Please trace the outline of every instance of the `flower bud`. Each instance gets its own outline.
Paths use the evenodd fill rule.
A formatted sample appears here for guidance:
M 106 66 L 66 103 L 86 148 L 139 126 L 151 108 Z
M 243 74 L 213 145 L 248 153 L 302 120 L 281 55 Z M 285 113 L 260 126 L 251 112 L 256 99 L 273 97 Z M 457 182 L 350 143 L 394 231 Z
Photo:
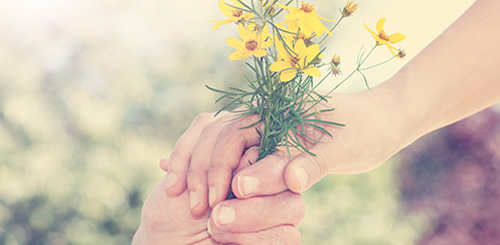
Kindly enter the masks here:
M 404 49 L 400 49 L 398 52 L 397 57 L 402 58 L 406 57 L 406 53 Z
M 341 59 L 339 55 L 334 55 L 331 61 L 334 66 L 339 66 L 341 62 Z
M 346 4 L 342 12 L 342 16 L 344 17 L 348 17 L 354 13 L 357 9 L 358 8 L 358 4 L 355 4 L 353 1 L 349 0 Z

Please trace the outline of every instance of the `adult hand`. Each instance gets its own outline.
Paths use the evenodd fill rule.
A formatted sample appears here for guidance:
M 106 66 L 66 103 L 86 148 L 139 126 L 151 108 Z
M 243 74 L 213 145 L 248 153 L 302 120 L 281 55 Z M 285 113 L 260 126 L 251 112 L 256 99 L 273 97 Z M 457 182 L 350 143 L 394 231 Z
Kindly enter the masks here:
M 345 127 L 323 125 L 334 137 L 330 137 L 315 128 L 306 128 L 307 136 L 317 139 L 320 143 L 304 140 L 305 147 L 317 155 L 299 154 L 290 159 L 285 153 L 275 154 L 260 160 L 266 162 L 287 162 L 284 172 L 284 182 L 289 189 L 295 192 L 300 192 L 309 188 L 327 174 L 350 174 L 366 172 L 379 166 L 401 149 L 421 135 L 419 128 L 403 120 L 408 120 L 410 112 L 404 110 L 404 101 L 391 90 L 376 87 L 372 90 L 353 94 L 335 94 L 330 98 L 327 106 L 336 110 L 320 114 L 319 119 L 345 124 Z M 183 156 L 184 162 L 179 161 L 168 169 L 181 179 L 187 178 L 188 188 L 199 201 L 192 207 L 193 214 L 202 213 L 207 206 L 207 195 L 211 208 L 226 198 L 234 171 L 237 167 L 243 152 L 250 147 L 259 144 L 259 135 L 255 128 L 240 129 L 258 120 L 255 115 L 236 120 L 210 118 L 205 115 L 202 119 L 198 118 L 178 142 L 172 156 Z M 240 192 L 233 180 L 233 191 L 240 197 L 246 197 L 244 191 Z M 183 188 L 174 189 L 173 186 L 167 193 L 174 195 Z M 251 189 L 254 183 L 239 185 Z M 240 177 L 241 183 L 252 179 Z M 256 177 L 249 173 L 248 177 Z
M 144 204 L 141 224 L 134 238 L 133 244 L 209 244 L 220 243 L 243 244 L 275 244 L 279 243 L 294 244 L 300 244 L 300 235 L 298 227 L 305 213 L 304 201 L 301 195 L 287 191 L 282 176 L 285 163 L 269 165 L 249 165 L 248 161 L 255 161 L 257 154 L 257 149 L 250 149 L 241 159 L 240 164 L 236 170 L 240 173 L 253 173 L 261 184 L 254 187 L 253 198 L 226 200 L 217 205 L 209 217 L 205 213 L 201 215 L 192 215 L 188 203 L 190 202 L 188 192 L 184 191 L 179 196 L 170 196 L 164 193 L 170 174 L 163 178 L 149 195 Z M 160 165 L 165 171 L 173 161 L 162 160 Z M 235 186 L 239 184 L 235 179 Z M 268 182 L 263 180 L 273 180 Z

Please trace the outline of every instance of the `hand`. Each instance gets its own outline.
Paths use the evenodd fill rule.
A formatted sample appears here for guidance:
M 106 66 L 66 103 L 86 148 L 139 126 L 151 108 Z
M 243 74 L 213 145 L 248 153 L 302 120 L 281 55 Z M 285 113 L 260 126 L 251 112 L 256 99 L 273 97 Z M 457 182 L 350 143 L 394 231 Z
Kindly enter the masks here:
M 140 226 L 135 235 L 132 244 L 136 245 L 143 244 L 216 244 L 211 239 L 206 229 L 209 218 L 206 213 L 201 215 L 195 216 L 192 214 L 187 204 L 189 203 L 189 197 L 186 191 L 175 197 L 166 196 L 165 187 L 168 180 L 168 176 L 164 176 L 154 188 L 145 201 L 142 210 L 142 218 Z
M 216 243 L 257 244 L 275 244 L 279 243 L 294 244 L 300 244 L 300 234 L 297 229 L 304 216 L 305 208 L 302 196 L 286 190 L 283 178 L 279 178 L 282 174 L 285 164 L 263 165 L 255 165 L 249 166 L 248 161 L 257 159 L 257 148 L 252 148 L 241 159 L 238 171 L 244 175 L 250 173 L 263 177 L 263 180 L 271 180 L 271 182 L 260 181 L 261 185 L 257 185 L 254 189 L 254 197 L 246 199 L 235 199 L 222 202 L 212 211 L 210 219 L 205 213 L 197 216 L 191 214 L 189 206 L 189 196 L 186 191 L 175 197 L 166 195 L 165 190 L 169 175 L 163 178 L 149 195 L 144 204 L 141 224 L 134 238 L 133 244 L 212 244 Z M 171 161 L 164 159 L 160 162 L 161 169 L 166 170 Z M 267 192 L 268 196 L 261 196 Z
M 286 154 L 273 155 L 268 157 L 278 161 L 289 162 L 284 173 L 285 184 L 291 191 L 298 192 L 303 191 L 309 188 L 327 174 L 350 174 L 366 172 L 379 166 L 389 158 L 421 135 L 414 126 L 403 120 L 408 120 L 410 111 L 403 111 L 405 101 L 397 96 L 392 90 L 377 87 L 372 90 L 353 94 L 335 94 L 329 99 L 328 106 L 336 110 L 319 115 L 321 120 L 326 120 L 345 124 L 345 127 L 322 125 L 334 136 L 331 137 L 313 128 L 306 129 L 307 135 L 321 142 L 317 143 L 305 140 L 304 145 L 318 156 L 312 156 L 308 154 L 298 154 L 290 160 Z M 182 160 L 171 166 L 170 171 L 184 181 L 187 175 L 187 186 L 200 201 L 192 210 L 195 214 L 203 212 L 207 206 L 207 195 L 211 208 L 226 198 L 233 173 L 237 166 L 243 152 L 249 147 L 259 144 L 259 136 L 255 128 L 240 129 L 251 124 L 257 120 L 256 116 L 251 116 L 236 120 L 230 120 L 231 114 L 226 114 L 219 118 L 211 118 L 206 115 L 195 120 L 183 137 L 177 144 L 172 157 Z M 173 185 L 166 191 L 171 195 L 175 195 L 184 188 L 181 184 Z M 272 161 L 265 158 L 260 161 Z

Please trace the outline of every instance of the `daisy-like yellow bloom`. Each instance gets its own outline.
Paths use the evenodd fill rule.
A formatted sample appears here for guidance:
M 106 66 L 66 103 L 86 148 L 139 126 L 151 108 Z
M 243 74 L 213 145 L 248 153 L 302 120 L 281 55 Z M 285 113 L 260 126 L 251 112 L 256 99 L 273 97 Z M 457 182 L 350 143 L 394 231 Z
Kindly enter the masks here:
M 386 45 L 390 51 L 393 55 L 398 55 L 393 51 L 395 50 L 399 50 L 390 44 L 393 44 L 399 42 L 405 39 L 407 37 L 406 36 L 400 33 L 395 33 L 391 35 L 387 35 L 383 29 L 383 25 L 385 21 L 385 17 L 383 17 L 379 19 L 377 23 L 376 28 L 377 33 L 373 31 L 364 24 L 365 28 L 371 33 L 373 34 L 372 37 L 376 40 L 376 44 L 379 45 Z
M 232 53 L 229 57 L 230 60 L 237 60 L 245 58 L 252 56 L 258 57 L 262 57 L 267 55 L 266 49 L 272 46 L 273 42 L 269 36 L 268 30 L 268 26 L 266 25 L 260 30 L 256 30 L 255 25 L 249 25 L 246 29 L 243 24 L 238 24 L 238 30 L 239 34 L 242 40 L 232 37 L 227 37 L 226 40 L 229 46 L 238 50 Z
M 284 46 L 282 42 L 277 42 L 277 47 L 279 54 L 279 59 L 272 64 L 269 69 L 274 72 L 281 72 L 280 77 L 281 82 L 287 82 L 293 79 L 297 74 L 299 70 L 311 76 L 316 77 L 322 76 L 320 70 L 316 67 L 309 63 L 315 59 L 320 52 L 319 45 L 315 44 L 308 47 L 305 45 L 303 40 L 299 38 L 293 47 L 290 43 L 285 41 L 287 46 L 292 50 L 287 51 Z
M 320 19 L 327 21 L 334 21 L 332 20 L 326 19 L 317 14 L 314 5 L 309 4 L 302 2 L 301 6 L 300 8 L 296 7 L 291 7 L 277 3 L 280 7 L 289 11 L 291 11 L 284 17 L 289 20 L 294 19 L 298 20 L 299 27 L 305 35 L 310 36 L 314 33 L 318 36 L 322 35 L 324 31 L 330 35 L 332 35 L 328 29 L 323 25 Z
M 358 8 L 358 4 L 355 4 L 353 1 L 349 0 L 346 4 L 342 12 L 342 16 L 344 17 L 348 17 L 354 13 L 357 9 Z
M 302 39 L 306 45 L 307 46 L 311 45 L 312 44 L 312 40 L 311 39 L 315 36 L 313 35 L 307 36 L 300 30 L 298 22 L 296 19 L 290 19 L 278 24 L 279 28 L 284 30 L 284 32 L 282 32 L 283 37 L 290 41 L 293 45 L 298 39 Z M 284 24 L 287 24 L 288 28 L 285 28 Z
M 221 21 L 209 21 L 217 24 L 211 29 L 213 30 L 217 30 L 221 25 L 225 25 L 230 24 L 235 22 L 239 22 L 243 20 L 248 20 L 254 17 L 254 13 L 245 12 L 237 8 L 244 8 L 244 6 L 236 0 L 232 0 L 233 4 L 232 7 L 228 2 L 221 0 L 218 1 L 218 6 L 222 13 L 228 17 L 229 19 Z

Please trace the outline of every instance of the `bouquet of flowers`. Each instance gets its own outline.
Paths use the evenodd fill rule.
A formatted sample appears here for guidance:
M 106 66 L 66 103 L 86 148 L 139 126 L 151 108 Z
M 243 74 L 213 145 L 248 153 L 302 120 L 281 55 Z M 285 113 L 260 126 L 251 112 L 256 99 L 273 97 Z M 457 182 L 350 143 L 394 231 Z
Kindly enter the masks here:
M 312 128 L 330 136 L 332 136 L 324 126 L 328 125 L 345 126 L 343 124 L 319 119 L 319 115 L 335 108 L 317 109 L 319 105 L 327 101 L 333 91 L 356 73 L 360 73 L 369 90 L 368 82 L 363 72 L 396 58 L 403 58 L 405 54 L 404 50 L 395 48 L 392 44 L 402 41 L 406 37 L 399 32 L 388 36 L 382 28 L 386 18 L 380 18 L 376 25 L 376 32 L 365 26 L 375 39 L 375 46 L 365 54 L 362 50 L 358 54 L 355 69 L 323 95 L 315 90 L 329 76 L 342 76 L 340 55 L 332 54 L 330 60 L 325 62 L 323 58 L 326 53 L 326 48 L 321 46 L 324 41 L 344 19 L 351 16 L 358 9 L 358 5 L 349 0 L 340 11 L 340 17 L 336 22 L 319 16 L 313 4 L 290 0 L 282 4 L 277 0 L 232 0 L 232 3 L 220 0 L 217 5 L 228 19 L 215 22 L 214 31 L 223 25 L 236 24 L 240 38 L 226 37 L 227 44 L 236 50 L 229 56 L 229 60 L 240 60 L 245 59 L 252 75 L 245 75 L 248 88 L 231 88 L 227 91 L 206 86 L 212 90 L 223 94 L 217 101 L 227 98 L 230 102 L 219 111 L 234 107 L 232 111 L 238 114 L 237 118 L 257 114 L 259 119 L 252 127 L 258 124 L 264 125 L 258 131 L 261 138 L 258 160 L 276 151 L 278 147 L 284 147 L 290 155 L 290 148 L 296 148 L 303 152 L 313 155 L 304 145 L 304 141 L 317 142 L 306 133 L 306 128 Z M 387 46 L 392 56 L 386 60 L 371 66 L 363 66 L 376 47 Z M 320 67 L 329 66 L 326 75 L 322 75 Z M 333 23 L 328 29 L 324 23 Z

